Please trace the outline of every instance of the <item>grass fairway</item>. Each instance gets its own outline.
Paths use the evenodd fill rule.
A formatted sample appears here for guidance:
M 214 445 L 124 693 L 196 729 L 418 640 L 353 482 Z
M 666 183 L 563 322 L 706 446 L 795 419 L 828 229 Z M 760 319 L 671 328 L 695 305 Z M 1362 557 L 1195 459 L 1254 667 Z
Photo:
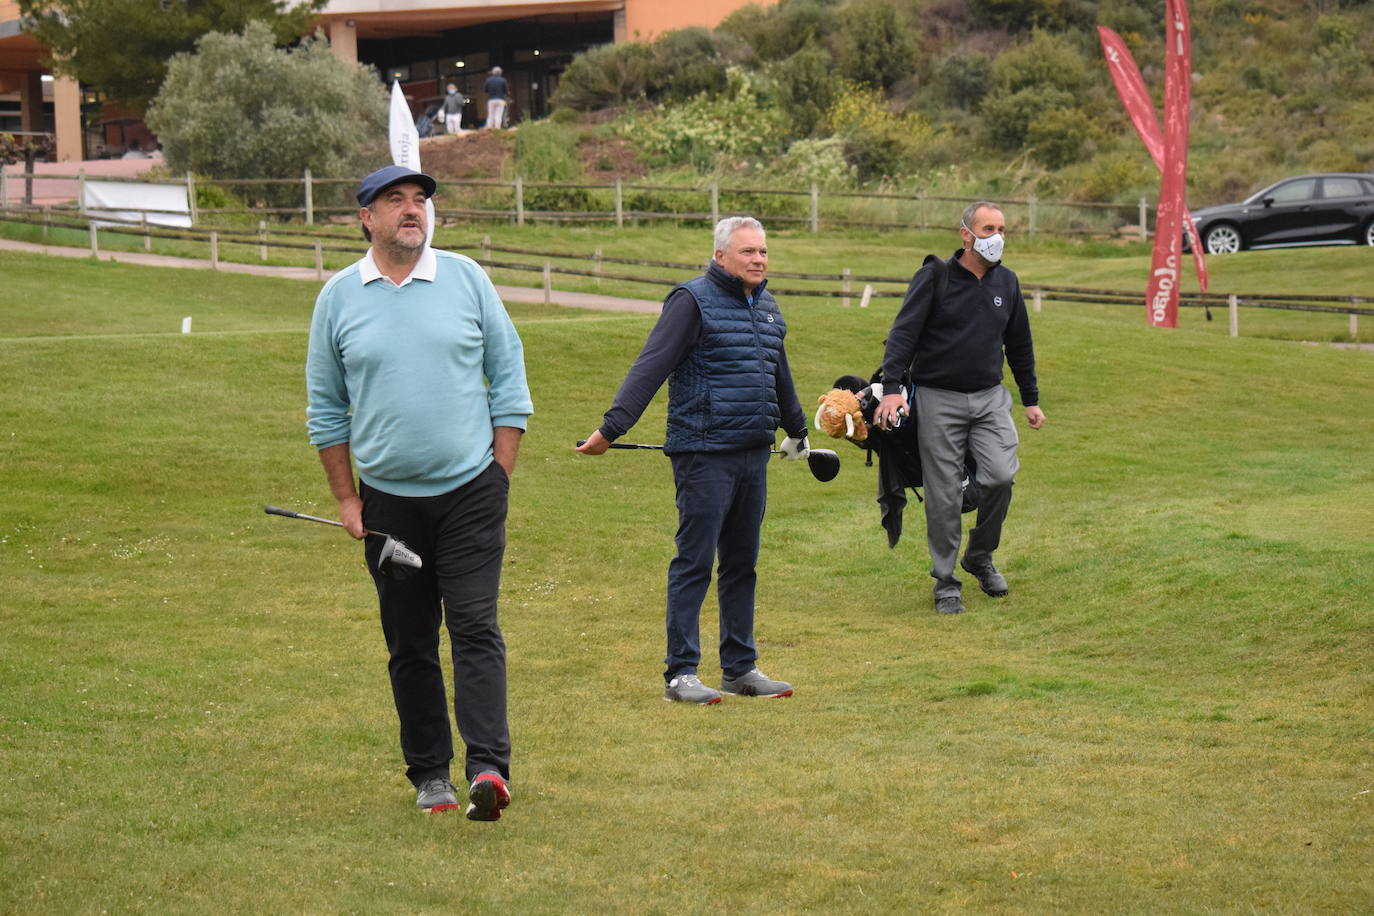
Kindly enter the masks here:
M 575 457 L 571 444 L 596 426 L 653 318 L 514 305 L 537 407 L 514 480 L 502 612 L 510 653 L 514 804 L 498 825 L 416 814 L 401 764 L 373 592 L 356 546 L 336 530 L 262 515 L 265 501 L 325 516 L 335 511 L 304 429 L 303 364 L 313 284 L 0 253 L 1 480 L 0 557 L 0 912 L 442 913 L 447 912 L 1368 912 L 1374 904 L 1374 681 L 1369 596 L 1374 593 L 1374 485 L 1368 400 L 1374 355 L 1185 329 L 1164 333 L 1086 308 L 1051 307 L 1033 318 L 1048 425 L 1022 434 L 1022 469 L 999 561 L 1013 592 L 998 602 L 966 587 L 967 614 L 945 619 L 931 612 L 921 513 L 912 503 L 902 544 L 888 550 L 873 500 L 876 473 L 844 442 L 840 477 L 822 486 L 797 465 L 774 466 L 760 575 L 758 633 L 764 670 L 797 684 L 795 698 L 695 708 L 661 702 L 662 598 L 675 520 L 668 462 L 650 452 Z M 784 300 L 797 387 L 810 402 L 839 374 L 873 369 L 895 302 L 864 310 Z M 632 437 L 661 442 L 662 394 Z M 702 643 L 716 641 L 708 603 Z M 175 333 L 192 313 L 197 334 Z

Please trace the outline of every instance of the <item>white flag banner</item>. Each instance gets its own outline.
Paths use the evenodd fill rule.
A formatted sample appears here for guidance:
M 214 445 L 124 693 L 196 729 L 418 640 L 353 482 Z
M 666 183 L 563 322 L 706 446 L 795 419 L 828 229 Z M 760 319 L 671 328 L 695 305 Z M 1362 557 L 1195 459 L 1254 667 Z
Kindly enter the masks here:
M 419 139 L 410 110 L 398 81 L 393 81 L 389 121 L 389 140 L 393 164 L 405 167 L 418 172 L 422 171 L 420 160 Z M 426 244 L 432 243 L 435 221 L 433 201 L 429 199 L 426 203 L 427 235 Z

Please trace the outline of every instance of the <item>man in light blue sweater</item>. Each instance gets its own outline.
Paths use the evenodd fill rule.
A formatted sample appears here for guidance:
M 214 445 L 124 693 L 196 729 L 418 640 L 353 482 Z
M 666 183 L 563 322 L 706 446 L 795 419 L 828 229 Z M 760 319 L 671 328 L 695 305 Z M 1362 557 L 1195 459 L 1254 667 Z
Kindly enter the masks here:
M 437 189 L 431 176 L 393 165 L 364 177 L 357 194 L 363 231 L 372 246 L 364 258 L 335 275 L 319 293 L 312 321 L 307 362 L 307 428 L 321 460 L 345 530 L 365 542 L 365 556 L 377 589 L 404 758 L 422 811 L 445 811 L 459 807 L 450 776 L 453 747 L 439 646 L 439 625 L 446 623 L 452 647 L 457 728 L 466 746 L 467 817 L 495 821 L 510 800 L 505 647 L 496 615 L 509 488 L 521 437 L 533 408 L 525 376 L 522 343 L 491 282 L 472 259 L 428 247 L 425 202 Z M 373 529 L 403 540 L 423 559 L 419 573 L 403 580 L 378 569 L 382 538 L 366 536 Z

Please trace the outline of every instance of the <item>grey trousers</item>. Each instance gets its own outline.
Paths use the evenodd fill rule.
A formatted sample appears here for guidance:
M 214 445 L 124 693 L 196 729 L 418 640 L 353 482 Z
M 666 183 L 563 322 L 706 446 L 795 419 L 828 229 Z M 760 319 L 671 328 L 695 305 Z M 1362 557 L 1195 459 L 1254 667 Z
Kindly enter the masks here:
M 1000 385 L 971 394 L 927 387 L 915 388 L 914 403 L 923 476 L 928 545 L 932 563 L 933 597 L 960 596 L 962 582 L 955 573 L 962 533 L 961 486 L 965 450 L 970 449 L 976 459 L 981 498 L 965 555 L 968 566 L 977 567 L 988 564 L 997 548 L 1010 503 L 1013 480 L 1019 467 L 1017 430 L 1010 414 L 1012 399 L 1006 388 Z

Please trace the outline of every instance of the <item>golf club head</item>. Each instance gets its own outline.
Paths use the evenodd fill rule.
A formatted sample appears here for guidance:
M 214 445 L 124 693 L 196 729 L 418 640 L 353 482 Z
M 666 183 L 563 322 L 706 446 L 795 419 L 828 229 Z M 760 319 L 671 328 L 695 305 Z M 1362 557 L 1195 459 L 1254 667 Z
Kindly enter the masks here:
M 378 572 L 396 580 L 406 580 L 422 567 L 422 559 L 402 541 L 387 534 L 378 559 Z
M 822 482 L 827 482 L 833 479 L 838 475 L 840 468 L 840 460 L 836 452 L 832 450 L 811 448 L 807 457 L 808 465 L 815 479 Z

